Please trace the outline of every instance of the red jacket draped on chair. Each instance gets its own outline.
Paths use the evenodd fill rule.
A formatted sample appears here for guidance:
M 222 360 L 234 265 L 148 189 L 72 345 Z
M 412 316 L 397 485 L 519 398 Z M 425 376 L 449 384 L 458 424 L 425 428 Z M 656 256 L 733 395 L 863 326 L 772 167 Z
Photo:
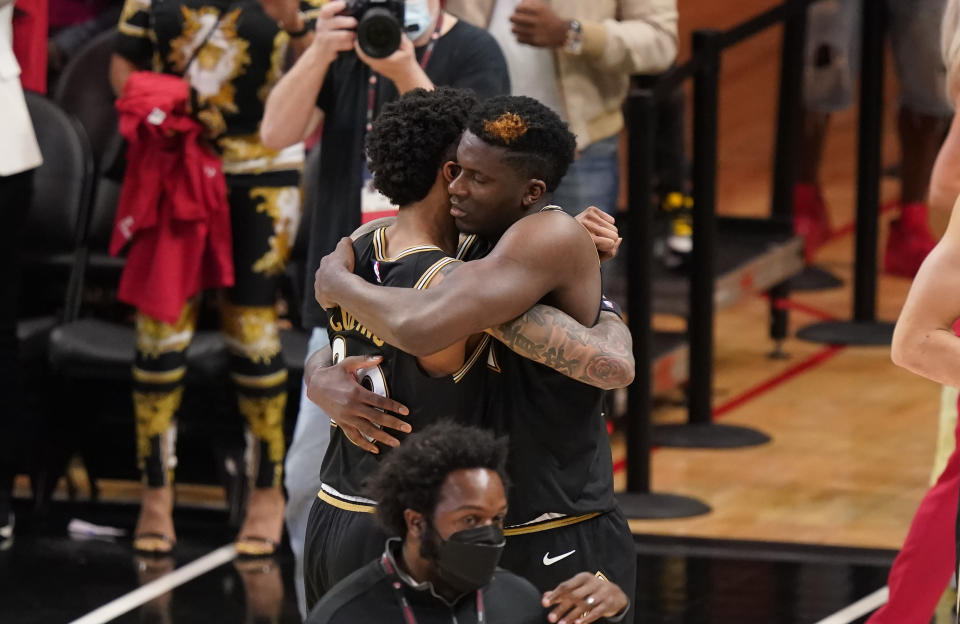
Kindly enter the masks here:
M 117 102 L 120 133 L 128 140 L 127 166 L 110 245 L 111 254 L 116 255 L 129 244 L 126 264 L 121 278 L 118 297 L 153 318 L 170 323 L 176 322 L 186 301 L 201 290 L 232 286 L 234 282 L 229 210 L 226 185 L 220 159 L 202 139 L 203 125 L 188 113 L 190 97 L 188 84 L 179 77 L 151 72 L 134 72 L 128 79 L 122 96 Z

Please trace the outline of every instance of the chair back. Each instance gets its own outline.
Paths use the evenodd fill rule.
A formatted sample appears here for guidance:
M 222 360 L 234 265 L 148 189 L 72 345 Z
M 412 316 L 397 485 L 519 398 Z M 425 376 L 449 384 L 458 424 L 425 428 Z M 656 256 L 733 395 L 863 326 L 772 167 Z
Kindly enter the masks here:
M 119 138 L 117 127 L 117 116 L 114 104 L 115 96 L 109 81 L 110 60 L 115 48 L 116 30 L 110 29 L 94 38 L 69 61 L 58 81 L 54 99 L 69 113 L 77 117 L 89 136 L 96 163 L 102 168 L 103 157 L 115 152 Z
M 34 171 L 32 200 L 21 237 L 22 262 L 26 270 L 49 268 L 67 273 L 75 266 L 87 224 L 94 183 L 94 164 L 90 145 L 83 129 L 77 121 L 52 101 L 35 93 L 26 92 L 25 97 L 44 163 Z M 72 270 L 65 300 L 70 302 L 77 277 Z

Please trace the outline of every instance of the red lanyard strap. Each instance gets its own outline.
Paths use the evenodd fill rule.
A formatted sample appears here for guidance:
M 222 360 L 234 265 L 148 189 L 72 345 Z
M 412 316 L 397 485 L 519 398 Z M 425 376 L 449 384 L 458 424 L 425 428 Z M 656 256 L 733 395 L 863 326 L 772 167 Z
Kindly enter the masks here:
M 418 624 L 412 609 L 402 589 L 403 583 L 394 569 L 387 554 L 385 552 L 381 557 L 381 565 L 390 578 L 390 582 L 396 599 L 401 610 L 405 624 Z M 477 589 L 476 594 L 477 624 L 485 624 L 485 610 L 482 595 L 482 589 Z

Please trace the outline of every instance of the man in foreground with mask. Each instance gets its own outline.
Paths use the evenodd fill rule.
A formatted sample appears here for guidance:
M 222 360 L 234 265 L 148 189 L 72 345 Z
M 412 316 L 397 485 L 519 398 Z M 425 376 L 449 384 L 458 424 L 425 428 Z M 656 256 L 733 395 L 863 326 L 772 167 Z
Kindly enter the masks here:
M 382 556 L 343 580 L 316 605 L 307 620 L 307 624 L 333 624 L 363 622 L 423 624 L 434 622 L 521 624 L 547 621 L 547 615 L 540 603 L 540 594 L 528 581 L 497 567 L 505 542 L 502 529 L 507 510 L 505 487 L 506 442 L 487 431 L 442 421 L 412 435 L 386 458 L 370 483 L 370 496 L 380 501 L 376 512 L 377 520 L 391 536 Z M 608 591 L 599 592 L 595 599 L 596 613 L 622 611 L 627 601 L 612 582 Z

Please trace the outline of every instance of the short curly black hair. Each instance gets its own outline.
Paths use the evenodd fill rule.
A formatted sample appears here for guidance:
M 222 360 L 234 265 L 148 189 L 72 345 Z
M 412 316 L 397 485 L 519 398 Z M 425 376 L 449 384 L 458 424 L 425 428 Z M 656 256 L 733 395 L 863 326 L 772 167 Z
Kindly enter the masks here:
M 366 137 L 365 149 L 369 169 L 373 177 L 373 186 L 399 207 L 424 199 L 436 179 L 439 168 L 444 162 L 455 158 L 456 148 L 472 109 L 476 104 L 476 98 L 467 90 L 441 87 L 431 91 L 418 88 L 406 93 L 398 99 L 385 105 Z
M 468 130 L 486 143 L 507 149 L 507 160 L 528 177 L 543 180 L 548 192 L 554 192 L 575 157 L 576 141 L 567 124 L 551 109 L 533 98 L 522 96 L 495 96 L 480 104 L 475 110 L 468 123 Z
M 508 480 L 506 474 L 507 438 L 497 438 L 492 432 L 441 420 L 406 438 L 399 447 L 389 452 L 367 484 L 367 494 L 378 502 L 376 514 L 379 523 L 389 535 L 402 536 L 406 535 L 405 509 L 414 509 L 431 519 L 437 505 L 441 488 L 449 473 L 463 469 L 485 468 L 497 472 L 507 489 Z

